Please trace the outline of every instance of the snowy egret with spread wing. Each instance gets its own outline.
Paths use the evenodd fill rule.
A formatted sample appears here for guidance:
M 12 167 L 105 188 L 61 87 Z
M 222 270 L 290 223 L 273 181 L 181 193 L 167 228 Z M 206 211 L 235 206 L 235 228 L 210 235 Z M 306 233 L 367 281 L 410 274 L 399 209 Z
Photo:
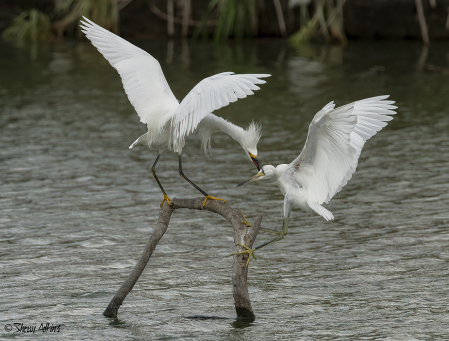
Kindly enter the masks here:
M 295 207 L 308 211 L 314 211 L 328 221 L 334 218 L 332 213 L 321 205 L 327 202 L 344 187 L 351 178 L 356 169 L 361 151 L 366 141 L 388 124 L 386 123 L 394 118 L 390 115 L 396 115 L 394 101 L 386 100 L 389 96 L 379 96 L 354 102 L 335 109 L 332 101 L 315 115 L 309 127 L 308 134 L 305 144 L 299 156 L 289 164 L 281 164 L 276 167 L 271 165 L 263 166 L 259 173 L 238 185 L 239 186 L 255 181 L 262 183 L 277 185 L 284 196 L 284 219 L 281 231 L 277 231 L 266 229 L 261 230 L 277 234 L 276 238 L 254 248 L 249 248 L 238 243 L 247 250 L 238 253 L 249 253 L 248 263 L 251 255 L 255 258 L 254 251 L 274 242 L 281 240 L 288 233 L 288 226 L 291 210 Z
M 224 72 L 204 79 L 197 84 L 180 103 L 173 94 L 164 76 L 159 62 L 148 53 L 84 17 L 85 22 L 81 21 L 81 27 L 86 36 L 99 51 L 120 74 L 125 91 L 131 103 L 140 117 L 141 122 L 147 124 L 148 132 L 137 139 L 130 147 L 140 144 L 148 145 L 150 149 L 158 150 L 158 154 L 151 170 L 164 196 L 161 206 L 165 201 L 171 203 L 156 174 L 155 167 L 162 153 L 167 149 L 178 153 L 180 176 L 201 192 L 205 196 L 204 205 L 208 199 L 222 200 L 209 195 L 190 180 L 183 174 L 181 157 L 186 138 L 192 134 L 196 134 L 200 137 L 205 153 L 210 147 L 210 137 L 216 131 L 222 131 L 238 142 L 255 165 L 260 170 L 257 154 L 257 143 L 261 134 L 260 126 L 254 123 L 250 124 L 246 130 L 229 122 L 221 117 L 215 116 L 212 112 L 249 95 L 260 88 L 256 85 L 266 83 L 262 78 L 271 76 L 267 74 L 235 74 L 231 72 Z

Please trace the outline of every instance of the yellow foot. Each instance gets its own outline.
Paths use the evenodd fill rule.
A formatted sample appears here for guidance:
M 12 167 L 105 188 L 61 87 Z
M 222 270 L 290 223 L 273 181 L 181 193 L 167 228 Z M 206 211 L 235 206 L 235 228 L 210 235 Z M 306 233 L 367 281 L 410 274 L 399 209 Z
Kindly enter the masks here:
M 247 253 L 249 254 L 247 262 L 246 261 L 246 265 L 247 267 L 251 258 L 251 255 L 255 260 L 256 258 L 254 254 L 254 253 L 256 249 L 254 248 L 250 248 L 244 245 L 238 243 L 237 245 L 238 245 L 246 249 L 247 250 L 235 253 L 232 253 L 232 255 L 242 254 Z
M 204 201 L 203 203 L 203 207 L 205 207 L 205 205 L 208 199 L 216 200 L 220 200 L 221 201 L 226 202 L 226 200 L 213 197 L 214 196 L 207 195 L 209 196 L 206 196 Z
M 160 206 L 162 208 L 163 205 L 166 200 L 168 204 L 170 206 L 172 206 L 171 200 L 169 198 L 166 194 L 164 194 L 164 198 Z
M 246 218 L 241 210 L 240 211 L 240 212 L 244 220 L 240 221 L 243 223 L 247 226 L 249 227 L 253 226 L 251 224 Z

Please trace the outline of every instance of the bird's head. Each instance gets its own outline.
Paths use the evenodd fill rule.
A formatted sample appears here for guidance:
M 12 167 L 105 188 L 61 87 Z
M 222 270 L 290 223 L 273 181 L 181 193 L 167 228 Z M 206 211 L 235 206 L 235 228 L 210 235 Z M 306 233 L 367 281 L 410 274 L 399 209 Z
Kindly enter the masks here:
M 242 182 L 237 186 L 241 186 L 247 183 L 255 181 L 260 181 L 264 182 L 269 183 L 275 182 L 279 177 L 279 174 L 275 167 L 271 165 L 268 165 L 261 167 L 260 171 L 254 176 L 247 180 Z
M 257 144 L 262 134 L 261 125 L 256 123 L 252 122 L 249 126 L 245 131 L 240 141 L 239 141 L 242 147 L 247 154 L 250 159 L 254 163 L 258 170 L 261 170 L 261 167 L 257 158 L 258 153 L 257 150 Z

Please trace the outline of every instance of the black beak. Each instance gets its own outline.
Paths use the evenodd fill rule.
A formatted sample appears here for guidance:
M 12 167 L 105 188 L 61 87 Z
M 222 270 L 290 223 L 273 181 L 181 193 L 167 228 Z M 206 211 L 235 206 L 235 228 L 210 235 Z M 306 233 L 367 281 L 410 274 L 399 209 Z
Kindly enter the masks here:
M 244 181 L 237 185 L 237 187 L 239 187 L 251 181 L 252 179 L 251 178 L 249 179 Z
M 257 157 L 251 157 L 252 160 L 255 165 L 260 172 L 261 168 L 258 160 Z
M 265 175 L 262 169 L 261 171 L 259 171 L 256 175 L 249 179 L 244 181 L 241 183 L 236 186 L 239 187 L 247 183 L 251 182 L 256 181 L 261 177 Z

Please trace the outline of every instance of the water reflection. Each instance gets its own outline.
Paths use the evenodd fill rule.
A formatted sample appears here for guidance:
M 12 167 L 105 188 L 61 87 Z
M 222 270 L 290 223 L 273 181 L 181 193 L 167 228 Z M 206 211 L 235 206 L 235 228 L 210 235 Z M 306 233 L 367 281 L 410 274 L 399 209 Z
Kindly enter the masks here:
M 234 329 L 244 329 L 250 327 L 254 325 L 254 322 L 245 321 L 237 320 L 233 322 L 231 324 Z
M 0 108 L 0 214 L 1 322 L 39 323 L 47 321 L 63 325 L 64 339 L 224 339 L 384 339 L 389 338 L 442 339 L 446 338 L 448 262 L 448 193 L 449 115 L 448 46 L 436 42 L 424 53 L 418 42 L 355 41 L 346 48 L 313 47 L 296 52 L 280 41 L 263 40 L 219 46 L 199 41 L 185 48 L 180 41 L 133 41 L 158 59 L 175 95 L 181 99 L 198 81 L 214 73 L 226 71 L 274 74 L 260 92 L 216 113 L 243 127 L 253 120 L 262 121 L 264 132 L 258 148 L 262 164 L 288 163 L 301 152 L 312 115 L 332 99 L 339 105 L 373 95 L 390 94 L 399 106 L 397 118 L 367 143 L 352 181 L 332 201 L 329 208 L 336 216 L 335 222 L 326 222 L 314 215 L 294 211 L 289 236 L 274 248 L 266 247 L 249 269 L 250 294 L 257 321 L 244 327 L 229 320 L 234 318 L 231 277 L 232 229 L 220 217 L 204 212 L 182 211 L 176 212 L 148 267 L 121 308 L 119 321 L 110 321 L 100 315 L 140 255 L 156 221 L 161 195 L 148 170 L 156 156 L 144 148 L 128 150 L 128 146 L 146 130 L 128 102 L 117 73 L 90 44 L 63 43 L 40 46 L 32 58 L 31 50 L 0 43 Z M 217 134 L 212 141 L 214 158 L 206 158 L 195 140 L 185 146 L 185 172 L 196 182 L 227 199 L 230 206 L 243 208 L 249 220 L 262 210 L 266 228 L 278 228 L 282 219 L 282 196 L 277 190 L 259 186 L 238 189 L 234 186 L 253 174 L 253 165 L 241 155 L 240 147 L 229 136 Z M 160 166 L 160 177 L 172 196 L 191 197 L 198 194 L 177 175 L 177 156 L 166 154 Z M 226 320 L 190 320 L 184 316 L 223 316 Z M 260 233 L 259 241 L 271 238 Z
M 294 92 L 305 99 L 309 97 L 315 97 L 320 94 L 319 85 L 327 80 L 327 76 L 322 72 L 325 66 L 322 62 L 313 61 L 300 57 L 291 57 L 288 63 L 288 72 L 290 84 L 290 90 Z

